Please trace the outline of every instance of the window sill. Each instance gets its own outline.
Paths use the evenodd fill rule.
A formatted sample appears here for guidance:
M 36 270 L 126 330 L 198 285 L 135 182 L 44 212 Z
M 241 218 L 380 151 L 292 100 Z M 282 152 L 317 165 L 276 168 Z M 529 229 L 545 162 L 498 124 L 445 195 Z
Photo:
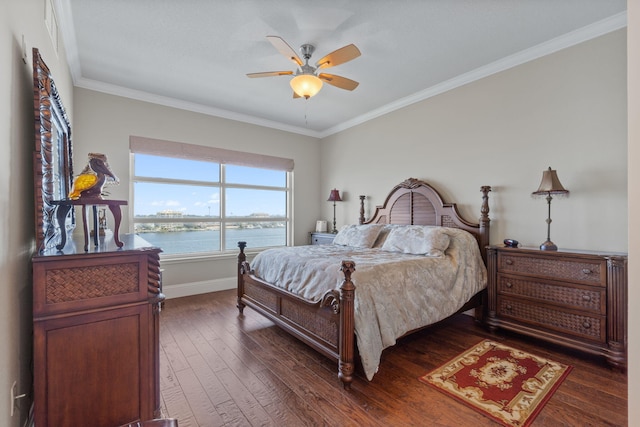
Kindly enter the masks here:
M 192 255 L 178 254 L 172 254 L 166 255 L 160 254 L 162 265 L 181 264 L 192 262 L 203 262 L 215 260 L 226 260 L 237 259 L 239 253 L 239 249 L 236 251 L 232 251 L 216 253 L 196 254 Z M 261 249 L 245 250 L 245 253 L 249 258 L 268 248 L 263 248 Z

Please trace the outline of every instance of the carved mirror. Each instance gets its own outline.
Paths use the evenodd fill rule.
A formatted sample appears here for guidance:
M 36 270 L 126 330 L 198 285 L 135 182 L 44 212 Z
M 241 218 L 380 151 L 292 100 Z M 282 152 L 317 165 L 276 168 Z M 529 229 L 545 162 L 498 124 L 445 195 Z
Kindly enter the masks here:
M 72 185 L 73 175 L 71 129 L 68 118 L 49 69 L 42 59 L 37 48 L 33 48 L 33 59 L 34 99 L 35 130 L 34 175 L 36 246 L 39 252 L 55 246 L 60 239 L 61 233 L 60 227 L 65 227 L 68 233 L 75 227 L 75 218 L 73 210 L 64 218 L 59 221 L 56 217 L 56 206 L 55 202 L 66 198 Z

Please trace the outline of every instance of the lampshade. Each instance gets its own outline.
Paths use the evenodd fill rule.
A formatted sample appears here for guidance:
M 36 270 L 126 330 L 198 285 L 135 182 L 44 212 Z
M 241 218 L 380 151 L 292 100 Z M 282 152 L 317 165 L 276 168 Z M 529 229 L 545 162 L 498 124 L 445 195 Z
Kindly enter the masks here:
M 322 87 L 323 83 L 318 77 L 312 74 L 300 74 L 293 78 L 290 82 L 291 87 L 296 94 L 307 99 L 315 95 L 319 92 Z
M 339 192 L 340 191 L 336 189 L 332 189 L 334 190 L 331 190 L 330 195 L 327 201 L 331 201 L 336 202 L 342 201 Z
M 532 193 L 534 195 L 567 194 L 570 192 L 564 188 L 560 182 L 557 176 L 556 170 L 552 170 L 550 166 L 547 170 L 543 171 L 543 177 L 538 190 Z

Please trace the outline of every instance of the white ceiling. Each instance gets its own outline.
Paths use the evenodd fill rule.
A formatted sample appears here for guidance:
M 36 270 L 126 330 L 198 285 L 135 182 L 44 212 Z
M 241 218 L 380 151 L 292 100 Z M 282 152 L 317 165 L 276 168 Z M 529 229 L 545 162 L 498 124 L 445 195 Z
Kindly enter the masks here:
M 76 86 L 318 137 L 323 137 L 466 83 L 626 26 L 626 0 L 325 0 L 316 2 L 295 0 L 54 0 L 55 9 Z M 248 79 L 246 73 L 268 71 L 295 70 L 295 65 L 276 50 L 266 39 L 267 34 L 283 37 L 297 52 L 300 45 L 310 43 L 317 47 L 311 63 L 332 51 L 353 42 L 363 54 L 355 60 L 323 71 L 360 81 L 353 93 L 325 84 L 319 94 L 309 100 L 293 99 L 288 76 Z

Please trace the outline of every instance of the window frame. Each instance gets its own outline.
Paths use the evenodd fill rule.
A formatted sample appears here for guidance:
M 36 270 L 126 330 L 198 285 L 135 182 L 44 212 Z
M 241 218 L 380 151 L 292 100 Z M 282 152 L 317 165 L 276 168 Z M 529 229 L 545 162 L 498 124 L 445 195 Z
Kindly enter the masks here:
M 226 166 L 233 163 L 221 161 L 216 162 L 213 157 L 201 158 L 194 158 L 194 156 L 174 156 L 161 153 L 152 153 L 142 150 L 136 151 L 130 150 L 130 191 L 132 207 L 129 211 L 129 229 L 131 233 L 135 233 L 136 224 L 153 223 L 158 223 L 158 218 L 136 218 L 134 210 L 135 202 L 135 184 L 141 182 L 163 184 L 176 184 L 209 187 L 218 187 L 220 195 L 220 210 L 219 215 L 204 218 L 200 216 L 172 218 L 162 218 L 162 223 L 198 223 L 209 222 L 220 226 L 220 250 L 212 251 L 185 253 L 161 254 L 162 259 L 191 259 L 227 256 L 238 253 L 235 248 L 225 249 L 227 225 L 237 223 L 265 222 L 265 217 L 241 216 L 226 216 L 226 209 L 227 189 L 240 189 L 278 191 L 285 191 L 285 217 L 269 217 L 268 222 L 285 222 L 285 246 L 291 246 L 293 241 L 293 193 L 292 188 L 293 170 L 284 170 L 279 167 L 268 167 L 245 164 L 240 164 L 236 166 L 267 170 L 275 170 L 285 173 L 285 182 L 284 187 L 276 186 L 229 183 L 226 182 Z M 135 154 L 149 155 L 168 158 L 178 158 L 215 163 L 219 166 L 218 182 L 186 180 L 181 179 L 137 176 L 135 172 Z M 258 250 L 279 246 L 267 246 L 253 249 Z

